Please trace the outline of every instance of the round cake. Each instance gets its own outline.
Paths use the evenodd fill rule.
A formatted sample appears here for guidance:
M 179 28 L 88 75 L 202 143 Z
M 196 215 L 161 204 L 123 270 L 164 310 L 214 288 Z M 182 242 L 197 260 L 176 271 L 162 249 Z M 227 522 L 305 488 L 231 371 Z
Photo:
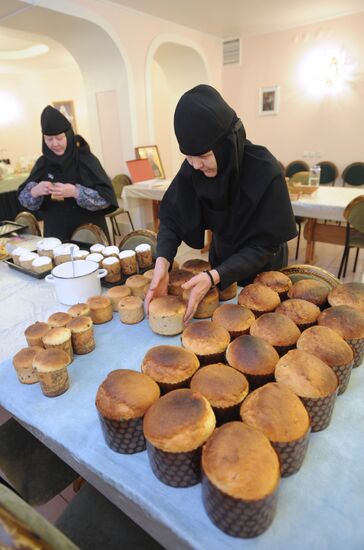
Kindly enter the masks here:
M 274 311 L 279 304 L 280 300 L 278 293 L 266 286 L 260 283 L 253 283 L 244 287 L 239 294 L 238 299 L 238 303 L 242 306 L 244 306 L 250 309 L 256 317 L 264 313 Z
M 121 268 L 122 273 L 125 275 L 133 275 L 137 273 L 137 265 L 136 254 L 134 250 L 124 250 L 120 252 L 119 257 Z
M 296 298 L 306 300 L 313 303 L 322 309 L 327 306 L 327 300 L 329 289 L 325 284 L 313 279 L 303 279 L 294 283 L 290 290 L 288 292 L 288 298 Z
M 232 340 L 244 334 L 248 333 L 251 325 L 255 319 L 254 314 L 247 308 L 238 304 L 223 304 L 215 309 L 211 320 L 223 326 L 229 333 Z
M 191 378 L 195 373 L 199 367 L 199 362 L 195 354 L 188 350 L 177 346 L 160 345 L 149 349 L 143 359 L 141 367 L 142 372 L 149 375 L 152 379 L 156 381 L 160 387 L 163 393 L 183 387 L 188 387 Z
M 277 306 L 275 312 L 285 315 L 291 319 L 296 324 L 300 331 L 302 331 L 316 323 L 320 313 L 320 308 L 311 302 L 300 299 L 288 299 Z
M 347 305 L 364 312 L 364 284 L 357 282 L 347 283 L 341 284 L 331 290 L 328 296 L 328 301 L 331 306 Z
M 73 317 L 84 316 L 90 316 L 90 310 L 89 306 L 85 303 L 79 303 L 72 306 L 68 309 L 68 313 Z
M 144 319 L 144 312 L 143 301 L 140 297 L 136 296 L 127 296 L 118 301 L 118 305 L 119 317 L 121 322 L 125 324 L 136 324 Z
M 72 317 L 70 313 L 62 312 L 56 312 L 49 317 L 47 321 L 51 328 L 63 327 L 67 325 L 67 324 L 71 319 Z
M 224 289 L 222 291 L 220 288 L 218 289 L 219 293 L 219 300 L 222 301 L 227 301 L 233 299 L 237 294 L 238 287 L 237 282 L 235 282 L 230 285 Z
M 40 256 L 47 256 L 51 258 L 53 258 L 53 251 L 54 249 L 62 244 L 61 240 L 57 238 L 52 237 L 48 237 L 41 240 L 37 243 L 37 251 Z
M 105 245 L 98 243 L 94 243 L 96 244 L 91 245 L 90 250 L 91 253 L 95 253 L 102 254 L 103 250 L 106 248 Z
M 121 270 L 119 258 L 113 255 L 109 255 L 111 256 L 106 257 L 102 260 L 101 265 L 107 272 L 105 276 L 105 281 L 109 283 L 113 283 L 121 281 Z
M 208 401 L 200 394 L 188 389 L 179 389 L 167 393 L 151 406 L 144 418 L 143 429 L 147 444 L 148 457 L 153 471 L 157 478 L 164 483 L 176 487 L 187 487 L 199 483 L 201 476 L 200 464 L 202 447 L 214 431 L 216 422 L 214 414 Z
M 153 332 L 163 335 L 174 335 L 179 334 L 183 331 L 184 327 L 183 319 L 186 311 L 186 304 L 182 299 L 177 296 L 161 296 L 152 300 L 149 306 L 149 323 Z
M 52 329 L 48 323 L 41 322 L 37 322 L 27 327 L 24 333 L 26 339 L 29 346 L 40 346 L 44 348 L 43 337 Z
M 207 292 L 198 305 L 193 317 L 197 319 L 201 319 L 210 318 L 215 310 L 219 304 L 219 296 L 217 288 L 213 288 Z M 190 294 L 190 290 L 183 290 L 182 296 L 185 301 L 188 302 Z
M 13 358 L 13 365 L 16 371 L 19 381 L 24 384 L 33 384 L 38 382 L 38 376 L 36 370 L 33 365 L 33 361 L 36 354 L 45 348 L 38 346 L 34 346 L 21 349 Z
M 296 343 L 301 333 L 295 323 L 288 317 L 279 313 L 267 313 L 262 315 L 251 324 L 250 333 L 253 336 L 259 337 L 274 346 L 280 356 L 283 355 L 296 346 Z
M 187 326 L 184 330 L 181 338 L 183 347 L 191 351 L 196 354 L 202 366 L 203 365 L 224 362 L 224 354 L 230 342 L 230 336 L 228 330 L 212 321 L 198 321 Z
M 263 432 L 269 440 L 279 456 L 282 476 L 288 476 L 297 472 L 302 465 L 307 449 L 310 430 L 310 421 L 308 413 L 299 397 L 286 386 L 278 383 L 269 383 L 252 392 L 243 403 L 240 410 L 241 419 L 247 424 Z
M 130 370 L 117 369 L 109 373 L 98 389 L 96 397 L 96 407 L 98 411 L 104 437 L 107 444 L 111 449 L 119 453 L 130 454 L 145 450 L 145 439 L 143 433 L 142 419 L 147 410 L 158 400 L 160 393 L 158 385 L 147 375 Z
M 212 268 L 211 264 L 207 261 L 202 259 L 196 259 L 198 258 L 194 259 L 191 259 L 184 262 L 181 267 L 182 270 L 186 270 L 192 272 L 194 276 L 195 275 L 201 272 L 203 272 L 207 270 L 211 270 Z
M 50 349 L 43 350 L 36 354 L 33 361 L 33 365 L 36 370 L 41 388 L 44 395 L 48 397 L 55 397 L 64 393 L 69 387 L 69 380 L 67 368 L 70 362 L 70 358 L 68 353 L 61 349 L 50 348 Z M 52 329 L 55 330 L 65 330 L 63 329 Z
M 128 277 L 125 283 L 127 287 L 131 290 L 131 294 L 134 296 L 137 296 L 143 299 L 144 299 L 145 293 L 145 288 L 150 282 L 147 278 L 142 275 L 133 275 L 129 277 Z
M 119 258 L 119 254 L 120 252 L 118 247 L 114 245 L 109 245 L 111 246 L 105 246 L 102 250 L 101 252 L 102 254 L 105 258 L 113 256 L 118 259 Z
M 146 243 L 142 243 L 138 245 L 137 245 L 135 249 L 137 260 L 138 265 L 140 269 L 144 269 L 150 267 L 153 263 L 152 250 L 150 245 Z
M 169 275 L 168 290 L 168 294 L 182 297 L 183 289 L 181 288 L 183 284 L 187 282 L 193 275 L 190 271 L 185 270 L 181 269 L 175 269 L 170 272 Z
M 60 349 L 68 353 L 71 362 L 73 359 L 73 351 L 71 339 L 71 332 L 68 328 L 64 327 L 58 327 L 52 329 L 44 335 L 42 340 L 43 344 L 46 349 L 50 348 L 53 349 Z
M 286 299 L 288 291 L 292 286 L 292 282 L 290 278 L 282 272 L 278 271 L 265 271 L 267 272 L 262 272 L 257 275 L 254 280 L 254 283 L 260 283 L 268 287 L 278 293 L 281 300 Z
M 81 355 L 86 354 L 92 352 L 95 348 L 95 344 L 93 327 L 93 323 L 91 318 L 87 316 L 78 316 L 73 318 L 68 322 L 67 327 L 71 332 L 71 337 L 72 345 L 74 353 Z
M 102 324 L 112 320 L 113 316 L 113 310 L 111 301 L 109 297 L 105 296 L 94 296 L 87 299 L 87 304 L 90 309 L 90 315 L 94 324 Z
M 117 312 L 119 310 L 118 306 L 121 299 L 131 295 L 131 290 L 128 286 L 124 285 L 117 285 L 119 286 L 115 286 L 108 289 L 106 294 L 108 298 L 110 298 L 112 305 L 113 311 Z

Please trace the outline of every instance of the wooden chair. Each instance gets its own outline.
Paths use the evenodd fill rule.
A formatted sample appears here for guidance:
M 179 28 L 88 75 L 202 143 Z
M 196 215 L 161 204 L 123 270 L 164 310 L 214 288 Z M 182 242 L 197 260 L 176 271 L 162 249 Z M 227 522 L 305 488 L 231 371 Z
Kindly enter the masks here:
M 320 180 L 320 185 L 330 185 L 334 186 L 335 184 L 336 179 L 338 175 L 338 169 L 337 167 L 333 162 L 329 161 L 322 161 L 317 164 L 319 165 L 321 169 Z
M 351 248 L 357 248 L 353 269 L 354 273 L 356 270 L 359 253 L 359 249 L 364 247 L 364 195 L 360 195 L 351 201 L 347 206 L 344 212 L 344 218 L 347 220 L 344 250 L 339 269 L 338 278 L 340 278 L 342 274 L 345 278 L 349 255 Z
M 27 230 L 24 230 L 24 232 L 32 235 L 41 236 L 41 231 L 40 226 L 35 216 L 31 213 L 26 211 L 22 211 L 16 215 L 14 221 L 17 223 L 22 224 L 27 226 Z
M 298 160 L 297 160 L 290 162 L 286 167 L 285 172 L 285 176 L 291 178 L 289 177 L 293 176 L 296 172 L 309 171 L 309 165 L 304 161 Z
M 107 236 L 104 232 L 98 225 L 89 223 L 78 226 L 74 231 L 71 236 L 71 240 L 83 243 L 92 245 L 98 243 L 103 244 L 107 247 L 110 243 Z
M 356 162 L 347 166 L 344 170 L 342 174 L 342 178 L 344 186 L 347 184 L 349 185 L 358 186 L 364 185 L 364 162 Z
M 132 184 L 131 179 L 127 175 L 123 174 L 117 174 L 112 180 L 112 184 L 120 207 L 115 211 L 105 216 L 110 219 L 112 231 L 112 238 L 114 245 L 116 241 L 116 236 L 120 237 L 122 236 L 121 223 L 119 223 L 117 218 L 122 215 L 126 214 L 132 231 L 136 230 L 135 229 L 129 212 L 123 208 L 123 202 L 121 198 L 122 192 L 124 186 Z

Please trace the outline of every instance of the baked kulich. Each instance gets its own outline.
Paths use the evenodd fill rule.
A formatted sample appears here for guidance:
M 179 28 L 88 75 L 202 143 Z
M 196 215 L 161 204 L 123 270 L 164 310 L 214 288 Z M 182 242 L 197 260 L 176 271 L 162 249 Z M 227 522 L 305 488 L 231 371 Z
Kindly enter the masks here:
M 67 328 L 71 331 L 71 335 L 72 347 L 75 354 L 83 355 L 92 352 L 95 348 L 95 343 L 93 325 L 92 319 L 88 316 L 79 316 L 71 319 L 67 324 Z
M 211 270 L 212 268 L 211 264 L 207 261 L 202 259 L 196 258 L 195 259 L 191 259 L 184 262 L 181 266 L 181 270 L 186 270 L 192 272 L 194 276 L 195 275 L 201 272 L 203 272 L 207 270 Z
M 262 315 L 253 322 L 250 328 L 250 334 L 253 336 L 259 337 L 268 342 L 275 348 L 280 356 L 283 355 L 296 346 L 296 343 L 301 333 L 296 324 L 288 317 L 279 313 L 267 313 Z
M 70 362 L 70 358 L 68 353 L 61 349 L 53 348 L 48 348 L 50 349 L 43 350 L 36 354 L 33 361 L 33 365 L 36 370 L 41 388 L 44 395 L 48 397 L 55 397 L 64 393 L 69 387 L 69 378 L 67 368 Z M 52 329 L 55 330 L 62 330 L 60 329 Z
M 34 346 L 32 347 L 23 348 L 18 352 L 17 352 L 13 358 L 13 364 L 19 381 L 24 384 L 33 384 L 38 382 L 38 376 L 36 371 L 33 365 L 33 361 L 36 354 L 45 348 L 38 346 Z
M 32 264 L 35 259 L 39 258 L 38 254 L 33 252 L 27 251 L 26 253 L 22 254 L 19 258 L 19 263 L 21 267 L 28 270 L 32 270 Z
M 321 313 L 318 319 L 318 325 L 328 327 L 336 332 L 349 344 L 353 351 L 354 357 L 354 368 L 359 367 L 362 362 L 364 355 L 364 312 L 349 306 L 343 305 L 338 306 L 333 306 Z
M 31 270 L 35 272 L 36 273 L 42 273 L 51 270 L 53 265 L 52 260 L 51 258 L 44 256 L 39 256 L 38 258 L 34 259 L 32 263 Z
M 90 316 L 90 309 L 87 303 L 79 303 L 70 307 L 67 311 L 71 316 L 71 317 L 86 316 Z
M 143 276 L 147 278 L 150 282 L 152 280 L 154 273 L 154 268 L 143 272 Z
M 112 320 L 113 316 L 113 311 L 111 299 L 105 295 L 103 296 L 95 296 L 88 298 L 87 303 L 90 309 L 90 315 L 94 324 L 102 324 Z
M 263 432 L 269 440 L 279 456 L 282 477 L 292 475 L 300 469 L 307 451 L 310 431 L 310 420 L 307 410 L 298 396 L 285 385 L 273 382 L 265 385 L 253 391 L 242 404 L 240 410 L 240 415 L 243 422 Z
M 63 327 L 67 325 L 67 324 L 71 319 L 72 317 L 70 313 L 64 312 L 57 312 L 50 315 L 47 321 L 51 328 Z
M 227 301 L 233 299 L 237 294 L 238 287 L 237 282 L 235 282 L 230 285 L 224 289 L 222 290 L 218 288 L 219 294 L 219 300 L 222 301 Z
M 289 387 L 294 393 L 300 397 L 308 412 L 311 420 L 311 427 L 312 431 L 319 431 L 324 429 L 329 425 L 331 418 L 338 390 L 338 378 L 332 369 L 325 363 L 315 356 L 302 350 L 295 350 L 290 351 L 278 361 L 275 371 L 275 377 L 276 381 Z
M 249 385 L 245 376 L 237 370 L 222 363 L 217 363 L 206 366 L 195 373 L 191 381 L 190 386 L 193 391 L 201 393 L 209 402 L 212 407 L 216 417 L 217 426 L 226 422 L 234 420 L 239 420 L 239 410 L 241 404 L 249 392 Z
M 37 322 L 27 327 L 24 333 L 28 346 L 38 346 L 45 347 L 43 343 L 43 338 L 51 329 L 48 323 L 42 322 Z
M 292 298 L 294 299 L 288 299 L 280 303 L 274 312 L 285 315 L 291 319 L 296 324 L 300 331 L 302 331 L 317 323 L 317 320 L 321 312 L 320 308 L 311 302 L 305 300 Z
M 163 335 L 176 335 L 181 333 L 184 329 L 183 319 L 186 311 L 186 302 L 181 298 L 177 296 L 172 296 L 163 296 L 155 298 L 150 302 L 149 309 L 149 325 L 153 332 Z
M 212 363 L 224 362 L 224 354 L 230 342 L 230 336 L 228 331 L 222 326 L 212 321 L 198 321 L 188 325 L 184 330 L 181 338 L 182 346 L 196 354 L 199 360 L 201 365 L 214 364 Z
M 344 393 L 348 385 L 353 365 L 353 352 L 351 348 L 339 334 L 330 328 L 323 326 L 313 326 L 303 332 L 297 342 L 297 349 L 300 349 L 318 357 L 330 367 L 331 367 L 337 376 L 339 381 L 339 385 L 338 394 Z
M 118 247 L 119 246 L 111 245 L 109 246 L 105 246 L 102 250 L 101 252 L 102 254 L 105 258 L 108 257 L 115 256 L 113 257 L 119 258 L 119 255 L 120 251 Z
M 175 487 L 186 487 L 194 485 L 200 481 L 201 477 L 200 461 L 202 447 L 214 431 L 216 423 L 214 414 L 208 400 L 199 393 L 188 389 L 177 389 L 164 395 L 150 407 L 145 415 L 143 425 L 144 434 L 147 442 L 147 449 L 149 461 L 153 472 L 159 480 L 168 485 Z
M 138 275 L 133 275 L 127 278 L 125 283 L 128 288 L 130 289 L 133 296 L 138 296 L 143 299 L 144 299 L 145 293 L 145 288 L 150 282 L 147 278 L 142 275 L 136 274 Z
M 122 273 L 125 275 L 133 275 L 137 273 L 137 265 L 136 254 L 134 250 L 124 250 L 119 253 L 119 257 L 121 268 Z
M 182 297 L 183 292 L 182 285 L 192 278 L 193 274 L 190 271 L 182 269 L 173 269 L 169 274 L 168 290 L 168 294 L 171 295 L 178 296 Z
M 272 345 L 260 338 L 249 335 L 242 335 L 230 343 L 226 351 L 226 359 L 228 364 L 245 375 L 248 380 L 250 389 L 254 389 L 261 386 L 266 383 L 274 381 L 274 373 L 275 367 L 279 359 L 278 353 Z
M 254 283 L 260 283 L 268 287 L 278 293 L 281 300 L 285 300 L 287 296 L 288 291 L 292 286 L 292 282 L 290 278 L 282 272 L 278 271 L 265 271 L 267 272 L 262 272 L 257 275 L 254 280 Z
M 142 244 L 137 245 L 135 249 L 137 261 L 138 265 L 140 269 L 144 269 L 150 267 L 153 263 L 153 259 L 151 246 L 149 244 L 145 243 L 140 243 Z
M 277 499 L 277 491 L 280 479 L 280 469 L 278 457 L 266 436 L 260 431 L 242 422 L 230 422 L 217 429 L 209 439 L 203 449 L 202 456 L 202 496 L 205 509 L 212 522 L 220 529 L 229 535 L 242 538 L 254 537 L 264 532 L 273 521 L 276 509 Z
M 131 295 L 119 300 L 118 305 L 119 317 L 121 322 L 125 324 L 136 324 L 143 320 L 145 315 L 144 312 L 143 300 L 140 297 Z
M 130 370 L 119 369 L 110 372 L 99 387 L 96 396 L 96 405 L 104 437 L 107 444 L 114 451 L 125 454 L 131 454 L 145 450 L 146 443 L 143 433 L 143 416 L 155 401 L 159 400 L 160 392 L 158 385 L 147 375 Z
M 121 281 L 121 270 L 119 258 L 112 255 L 104 258 L 101 263 L 102 268 L 106 269 L 107 272 L 105 276 L 105 281 L 109 283 L 115 283 Z
M 328 301 L 331 306 L 347 305 L 364 312 L 364 283 L 356 282 L 352 282 L 350 283 L 344 283 L 339 285 L 330 291 L 328 297 Z
M 297 298 L 301 299 L 306 300 L 313 303 L 322 309 L 327 308 L 327 299 L 329 291 L 329 287 L 325 284 L 319 281 L 312 279 L 301 279 L 294 283 L 288 292 L 288 298 Z
M 118 310 L 119 301 L 123 298 L 124 298 L 131 295 L 131 291 L 129 287 L 125 285 L 118 285 L 108 289 L 106 293 L 107 297 L 111 299 L 113 311 L 117 312 Z
M 248 333 L 251 325 L 255 319 L 254 314 L 247 307 L 236 304 L 223 304 L 216 308 L 212 316 L 212 321 L 213 321 L 223 326 L 229 333 L 232 340 L 241 335 Z
M 23 247 L 17 247 L 11 251 L 11 256 L 15 265 L 20 265 L 20 264 L 19 260 L 21 255 L 26 253 L 29 252 L 28 249 L 27 249 Z
M 86 260 L 95 262 L 96 263 L 101 267 L 104 257 L 101 253 L 95 252 L 93 252 L 86 257 Z
M 37 251 L 40 256 L 47 256 L 51 258 L 53 258 L 53 251 L 54 249 L 62 244 L 61 240 L 57 238 L 52 237 L 48 237 L 41 240 L 37 243 Z
M 103 250 L 106 248 L 105 245 L 104 245 L 100 243 L 96 243 L 92 245 L 91 244 L 90 251 L 91 253 L 95 253 L 102 254 Z
M 217 288 L 211 288 L 205 295 L 199 303 L 195 312 L 193 316 L 196 319 L 204 319 L 212 317 L 213 313 L 219 305 L 219 294 Z M 190 296 L 190 290 L 183 290 L 182 297 L 187 303 Z
M 162 393 L 166 393 L 169 391 L 189 386 L 190 380 L 199 368 L 200 364 L 194 353 L 181 347 L 168 345 L 160 345 L 149 349 L 143 359 L 141 366 L 142 372 L 149 375 L 152 379 L 156 381 L 161 389 Z
M 257 318 L 261 314 L 274 311 L 279 304 L 280 300 L 278 293 L 266 286 L 260 283 L 253 283 L 244 287 L 240 292 L 238 296 L 238 304 L 249 308 Z
M 68 353 L 70 359 L 70 363 L 73 359 L 73 351 L 71 337 L 71 332 L 69 328 L 63 327 L 58 327 L 52 329 L 44 335 L 42 340 L 45 348 L 60 349 Z

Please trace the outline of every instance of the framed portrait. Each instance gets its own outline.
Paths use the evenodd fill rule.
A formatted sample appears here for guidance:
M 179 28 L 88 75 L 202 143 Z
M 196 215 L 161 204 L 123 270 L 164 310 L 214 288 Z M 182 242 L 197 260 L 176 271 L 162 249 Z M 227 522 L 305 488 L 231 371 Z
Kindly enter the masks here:
M 269 87 L 263 87 L 259 89 L 259 115 L 274 115 L 278 114 L 279 94 L 279 86 L 273 86 Z
M 70 122 L 75 133 L 77 133 L 76 118 L 75 116 L 74 103 L 72 100 L 66 100 L 64 101 L 56 101 L 52 102 L 52 106 L 61 112 L 69 121 Z
M 158 178 L 165 179 L 165 175 L 162 163 L 160 157 L 157 145 L 150 145 L 148 146 L 140 146 L 135 148 L 136 158 L 139 159 L 148 159 L 152 167 L 155 177 Z

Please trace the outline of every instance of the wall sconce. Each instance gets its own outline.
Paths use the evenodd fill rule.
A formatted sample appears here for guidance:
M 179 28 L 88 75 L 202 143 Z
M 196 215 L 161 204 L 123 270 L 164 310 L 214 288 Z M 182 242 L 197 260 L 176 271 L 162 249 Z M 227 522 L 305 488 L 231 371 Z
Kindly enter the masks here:
M 303 62 L 301 69 L 301 79 L 306 89 L 314 95 L 324 95 L 336 93 L 344 88 L 347 82 L 350 78 L 350 68 L 346 55 L 343 51 L 333 54 L 332 49 L 331 51 L 325 50 L 317 51 L 317 50 L 307 55 Z

